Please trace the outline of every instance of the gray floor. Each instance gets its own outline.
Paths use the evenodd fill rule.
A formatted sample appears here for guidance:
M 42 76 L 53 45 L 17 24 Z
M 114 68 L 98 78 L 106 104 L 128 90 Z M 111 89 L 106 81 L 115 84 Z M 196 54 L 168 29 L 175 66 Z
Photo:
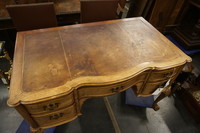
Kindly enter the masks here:
M 8 95 L 8 90 L 5 85 L 4 86 L 2 82 L 0 84 L 0 133 L 15 133 L 15 132 L 22 121 L 24 119 L 16 112 L 18 111 L 14 111 L 16 110 L 8 107 L 6 101 L 7 103 Z
M 192 117 L 184 107 L 179 99 L 175 97 L 168 97 L 161 101 L 159 104 L 161 108 L 159 111 L 155 112 L 153 109 L 134 106 L 124 105 L 124 93 L 120 93 L 109 97 L 108 98 L 110 105 L 118 124 L 120 132 L 123 133 L 200 133 L 200 126 L 194 121 Z M 55 133 L 115 133 L 115 130 L 111 120 L 104 102 L 103 98 L 94 98 L 86 101 L 82 109 L 83 115 L 77 119 L 67 124 L 62 125 L 57 127 Z M 14 109 L 8 107 L 6 103 L 8 96 L 8 91 L 6 87 L 0 81 L 0 116 L 1 120 L 0 125 L 0 133 L 15 133 L 15 132 L 23 119 Z M 200 54 L 192 55 L 193 59 L 193 63 L 196 67 L 194 72 L 199 73 L 200 63 Z

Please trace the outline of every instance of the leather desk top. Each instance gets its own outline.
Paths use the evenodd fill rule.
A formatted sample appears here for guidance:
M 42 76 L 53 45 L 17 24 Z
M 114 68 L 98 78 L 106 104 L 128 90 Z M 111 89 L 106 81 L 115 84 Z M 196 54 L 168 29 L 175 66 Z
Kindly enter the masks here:
M 191 61 L 191 58 L 186 55 L 165 37 L 154 28 L 147 21 L 140 17 L 134 18 L 99 22 L 86 24 L 82 24 L 52 28 L 21 32 L 18 32 L 16 42 L 14 60 L 12 78 L 11 76 L 10 97 L 8 101 L 9 106 L 15 106 L 20 103 L 31 103 L 49 98 L 53 98 L 54 96 L 63 95 L 83 86 L 98 85 L 105 85 L 109 83 L 116 83 L 122 81 L 149 69 L 165 69 L 173 66 L 177 66 L 185 63 Z

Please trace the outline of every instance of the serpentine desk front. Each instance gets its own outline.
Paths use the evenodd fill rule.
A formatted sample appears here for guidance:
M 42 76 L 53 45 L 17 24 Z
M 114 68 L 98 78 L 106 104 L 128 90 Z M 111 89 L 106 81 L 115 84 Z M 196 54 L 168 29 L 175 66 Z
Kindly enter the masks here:
M 81 114 L 81 107 L 86 99 L 94 97 L 98 97 L 110 95 L 120 92 L 132 87 L 135 92 L 138 96 L 150 96 L 158 88 L 165 86 L 161 94 L 154 102 L 153 107 L 156 111 L 158 109 L 157 102 L 170 93 L 170 86 L 186 63 L 191 61 L 191 58 L 186 55 L 167 39 L 145 20 L 140 18 L 135 18 L 106 21 L 93 23 L 59 27 L 36 30 L 22 32 L 18 32 L 16 42 L 13 69 L 9 93 L 8 105 L 15 108 L 31 126 L 31 132 L 42 132 L 44 129 L 66 123 L 75 119 Z

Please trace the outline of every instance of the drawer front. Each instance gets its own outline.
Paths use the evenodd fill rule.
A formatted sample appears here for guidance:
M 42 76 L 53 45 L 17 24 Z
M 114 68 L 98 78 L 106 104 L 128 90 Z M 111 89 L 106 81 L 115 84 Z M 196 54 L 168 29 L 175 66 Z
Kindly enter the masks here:
M 30 114 L 46 113 L 47 113 L 61 109 L 69 106 L 73 104 L 74 102 L 74 100 L 73 93 L 72 93 L 68 94 L 68 95 L 57 98 L 43 102 L 36 103 L 34 104 L 30 104 L 24 105 L 27 109 Z
M 140 92 L 139 96 L 148 96 L 152 95 L 153 92 L 158 88 L 163 88 L 164 86 L 167 82 L 168 81 L 162 81 L 162 82 L 148 83 L 146 84 L 145 88 L 142 88 L 144 89 Z
M 97 96 L 104 96 L 114 94 L 125 90 L 131 87 L 137 83 L 138 82 L 144 81 L 148 73 L 146 72 L 142 72 L 144 73 L 137 75 L 139 76 L 133 77 L 133 78 L 126 81 L 114 84 L 109 85 L 95 86 L 82 87 L 78 89 L 79 99 L 81 98 Z
M 156 82 L 164 80 L 168 80 L 169 79 L 178 73 L 180 67 L 175 67 L 177 68 L 173 68 L 164 70 L 158 70 L 152 71 L 152 72 L 149 78 L 149 82 Z
M 69 121 L 77 115 L 76 111 L 76 107 L 77 106 L 73 105 L 69 107 L 68 108 L 57 111 L 54 112 L 46 115 L 32 115 L 33 119 L 37 122 L 40 127 L 44 127 L 55 126 L 64 121 Z

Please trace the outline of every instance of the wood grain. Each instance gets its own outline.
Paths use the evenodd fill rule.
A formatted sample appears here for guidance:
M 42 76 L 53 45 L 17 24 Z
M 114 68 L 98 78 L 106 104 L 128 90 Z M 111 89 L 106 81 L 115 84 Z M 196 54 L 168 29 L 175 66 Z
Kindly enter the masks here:
M 27 110 L 23 116 L 34 119 L 29 123 L 37 123 L 37 129 L 50 127 L 68 122 L 80 115 L 82 105 L 85 100 L 91 97 L 96 97 L 114 94 L 125 90 L 133 86 L 134 90 L 138 96 L 149 96 L 161 85 L 165 84 L 169 80 L 173 82 L 186 62 L 190 62 L 191 58 L 186 55 L 173 44 L 146 21 L 141 17 L 135 18 L 107 21 L 86 24 L 82 24 L 37 30 L 18 32 L 17 36 L 12 76 L 11 80 L 10 95 L 8 101 L 8 105 L 15 108 L 21 105 L 25 106 Z M 69 116 L 63 121 L 56 121 L 52 123 L 43 123 L 44 119 L 47 119 L 46 115 L 50 113 L 56 113 L 71 107 L 74 104 Z M 70 104 L 66 103 L 59 107 L 57 101 L 61 101 L 65 102 L 65 98 L 71 100 Z M 62 117 L 60 113 L 52 118 Z M 31 107 L 37 111 L 30 111 Z M 44 107 L 49 107 L 47 112 Z M 154 103 L 155 107 L 157 107 L 157 103 Z M 75 110 L 76 113 L 71 113 Z M 70 93 L 72 96 L 68 96 Z
M 27 102 L 57 95 L 71 91 L 71 86 L 76 88 L 82 84 L 92 83 L 95 84 L 100 84 L 104 82 L 115 82 L 133 75 L 137 72 L 141 72 L 147 69 L 158 67 L 156 69 L 162 69 L 183 64 L 190 59 L 168 40 L 145 21 L 144 19 L 138 18 L 134 19 L 128 19 L 95 23 L 61 27 L 42 30 L 38 30 L 18 33 L 18 38 L 16 44 L 15 57 L 18 63 L 14 61 L 13 76 L 14 84 L 11 83 L 11 88 L 16 93 L 9 95 L 11 96 L 9 102 L 16 104 L 20 100 L 23 102 Z M 15 70 L 18 74 L 17 75 L 18 78 L 14 78 Z M 48 88 L 48 93 L 45 92 Z M 21 74 L 17 72 L 22 71 Z M 93 76 L 96 76 L 94 80 Z

